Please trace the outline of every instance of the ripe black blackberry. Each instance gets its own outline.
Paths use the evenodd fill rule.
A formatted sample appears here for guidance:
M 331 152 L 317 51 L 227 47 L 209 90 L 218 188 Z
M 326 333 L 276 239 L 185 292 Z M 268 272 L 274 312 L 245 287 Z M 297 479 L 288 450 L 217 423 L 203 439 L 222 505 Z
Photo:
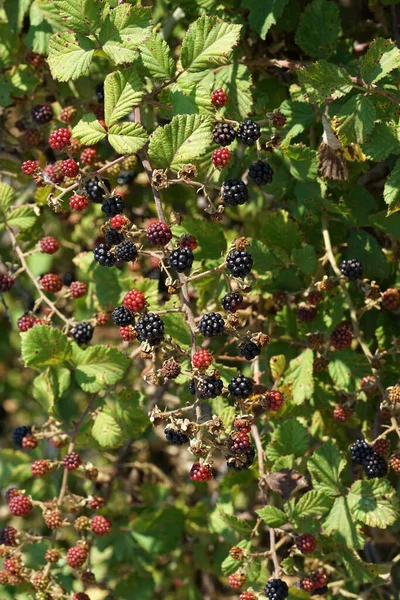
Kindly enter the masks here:
M 203 378 L 197 381 L 197 387 L 198 393 L 200 398 L 207 399 L 213 399 L 222 394 L 223 384 L 222 379 L 218 379 L 214 376 L 204 376 Z M 195 381 L 196 380 L 192 379 L 189 384 L 190 393 L 195 394 Z
M 267 583 L 264 589 L 264 593 L 268 600 L 284 600 L 288 597 L 289 593 L 289 589 L 287 585 L 284 581 L 280 579 L 272 578 Z
M 251 146 L 259 139 L 261 135 L 261 131 L 259 125 L 251 120 L 247 120 L 239 125 L 237 131 L 237 139 L 242 143 L 247 146 Z
M 214 312 L 210 312 L 210 313 L 203 315 L 199 323 L 198 327 L 201 334 L 205 337 L 212 337 L 218 335 L 224 331 L 225 323 L 224 319 L 219 314 Z
M 361 278 L 363 274 L 363 268 L 361 264 L 357 259 L 353 258 L 348 260 L 343 260 L 340 266 L 340 270 L 342 274 L 350 280 L 353 281 Z
M 114 265 L 116 261 L 114 254 L 109 250 L 111 250 L 109 246 L 105 244 L 101 244 L 95 248 L 94 248 L 93 252 L 95 261 L 99 263 L 101 266 L 105 266 L 110 267 Z
M 388 470 L 388 466 L 386 461 L 383 457 L 372 451 L 370 455 L 366 457 L 362 463 L 363 468 L 366 475 L 368 479 L 379 478 L 383 477 L 387 474 Z
M 226 311 L 235 312 L 236 312 L 241 305 L 243 301 L 243 297 L 240 293 L 232 292 L 234 293 L 227 294 L 222 298 L 221 303 L 223 307 Z
M 219 145 L 224 147 L 230 145 L 234 141 L 236 137 L 236 133 L 232 125 L 225 123 L 220 123 L 215 126 L 213 130 L 212 135 L 213 142 Z
M 51 121 L 53 117 L 53 112 L 52 108 L 50 104 L 40 104 L 33 107 L 31 111 L 31 115 L 34 122 L 38 124 L 45 124 Z
M 95 93 L 98 101 L 100 103 L 104 103 L 104 82 L 100 82 L 102 83 L 97 84 L 95 89 Z
M 102 204 L 102 210 L 105 214 L 109 218 L 122 213 L 125 207 L 125 203 L 123 201 L 121 196 L 117 195 L 116 196 L 112 196 L 107 199 L 103 199 Z
M 181 432 L 171 426 L 167 426 L 164 431 L 167 440 L 170 444 L 175 445 L 182 445 L 188 442 L 189 440 L 188 436 Z
M 123 234 L 113 229 L 110 229 L 105 232 L 105 236 L 106 244 L 110 246 L 114 246 L 114 245 L 118 244 L 124 240 L 124 238 Z
M 179 273 L 189 270 L 192 266 L 194 258 L 191 249 L 187 247 L 182 247 L 184 248 L 179 248 L 173 251 L 170 256 L 170 263 L 171 267 Z
M 79 345 L 89 343 L 92 338 L 94 329 L 90 323 L 86 322 L 77 323 L 71 331 L 71 334 L 74 339 Z
M 373 452 L 371 446 L 364 440 L 358 440 L 350 447 L 350 451 L 351 459 L 357 464 L 362 464 Z
M 161 318 L 157 315 L 150 312 L 138 319 L 136 327 L 138 340 L 142 342 L 147 341 L 152 345 L 156 345 L 160 343 L 164 336 L 164 329 L 165 325 Z
M 243 277 L 250 273 L 253 265 L 253 260 L 251 254 L 243 250 L 234 249 L 229 252 L 226 259 L 226 264 L 228 269 L 234 277 Z
M 14 429 L 12 435 L 12 441 L 15 445 L 21 447 L 22 449 L 22 442 L 23 438 L 31 433 L 31 426 L 19 426 Z
M 122 326 L 130 325 L 134 319 L 134 314 L 124 306 L 122 305 L 115 308 L 111 314 L 112 319 L 117 325 Z
M 232 469 L 238 472 L 250 468 L 254 461 L 255 455 L 255 449 L 251 444 L 245 453 L 239 455 L 229 456 L 227 459 L 227 467 Z
M 243 356 L 246 360 L 251 361 L 261 353 L 261 347 L 255 343 L 251 341 L 249 341 L 239 346 L 239 350 L 242 357 Z
M 248 172 L 249 177 L 256 185 L 261 186 L 265 185 L 272 182 L 273 174 L 273 170 L 266 161 L 258 160 L 250 164 Z
M 229 384 L 228 389 L 231 395 L 237 398 L 245 399 L 252 393 L 253 389 L 253 381 L 242 374 L 237 375 L 239 376 L 233 378 Z
M 224 181 L 221 188 L 221 198 L 224 204 L 232 206 L 243 205 L 248 199 L 248 189 L 246 185 L 243 181 L 235 179 L 229 179 Z
M 88 180 L 85 185 L 85 189 L 88 197 L 95 203 L 102 203 L 105 198 L 106 198 L 106 194 L 103 188 L 99 184 L 99 178 L 95 177 Z M 101 179 L 104 185 L 110 192 L 111 188 L 110 182 L 106 179 Z
M 129 241 L 124 241 L 117 245 L 114 250 L 115 255 L 116 259 L 124 262 L 128 262 L 133 261 L 137 258 L 138 252 L 137 248 L 133 242 L 128 240 Z

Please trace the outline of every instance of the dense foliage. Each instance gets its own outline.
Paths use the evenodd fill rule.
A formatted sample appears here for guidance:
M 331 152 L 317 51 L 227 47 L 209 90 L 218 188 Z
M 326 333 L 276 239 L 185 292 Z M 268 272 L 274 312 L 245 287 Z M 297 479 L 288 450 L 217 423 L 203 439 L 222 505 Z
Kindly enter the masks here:
M 189 0 L 178 3 L 156 0 L 153 6 L 114 0 L 5 0 L 0 10 L 0 220 L 1 376 L 0 521 L 0 600 L 158 600 L 328 598 L 396 599 L 399 593 L 399 448 L 400 257 L 399 12 L 395 0 L 333 2 L 329 0 Z

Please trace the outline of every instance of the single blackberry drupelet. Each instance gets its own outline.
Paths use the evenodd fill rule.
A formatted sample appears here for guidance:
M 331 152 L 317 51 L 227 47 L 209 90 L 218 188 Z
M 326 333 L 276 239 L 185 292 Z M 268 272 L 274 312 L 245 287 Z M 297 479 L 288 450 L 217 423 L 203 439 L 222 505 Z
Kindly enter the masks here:
M 223 387 L 223 383 L 221 379 L 218 379 L 214 376 L 204 376 L 203 378 L 197 381 L 197 388 L 200 398 L 205 399 L 213 399 L 221 395 Z M 195 381 L 196 380 L 192 379 L 189 384 L 190 391 L 194 396 L 195 392 Z
M 226 311 L 235 312 L 240 308 L 243 301 L 243 297 L 241 294 L 234 292 L 227 294 L 222 298 L 221 302 L 222 306 Z
M 116 259 L 124 262 L 128 262 L 133 261 L 137 258 L 138 254 L 137 248 L 133 242 L 128 240 L 129 241 L 124 241 L 117 245 L 114 250 L 115 255 Z
M 185 434 L 170 426 L 167 426 L 164 431 L 164 433 L 168 442 L 173 445 L 177 445 L 179 446 L 189 442 L 189 438 Z
M 229 384 L 228 389 L 231 395 L 237 398 L 245 399 L 252 393 L 253 389 L 253 381 L 242 374 L 237 375 L 239 376 L 233 378 Z
M 129 310 L 122 305 L 115 308 L 111 314 L 111 317 L 115 323 L 120 326 L 125 326 L 129 325 L 133 322 L 134 318 L 134 314 Z
M 71 334 L 74 339 L 79 345 L 88 343 L 92 339 L 94 330 L 91 324 L 87 322 L 80 322 L 75 325 L 71 331 Z
M 371 446 L 364 440 L 358 440 L 350 447 L 350 451 L 351 459 L 357 464 L 362 464 L 373 452 Z
M 194 258 L 192 251 L 187 246 L 183 248 L 179 248 L 173 251 L 170 256 L 170 263 L 171 267 L 179 273 L 189 270 L 192 266 Z
M 121 196 L 116 195 L 102 201 L 102 210 L 105 214 L 109 218 L 117 215 L 122 213 L 125 207 L 125 203 L 123 201 Z
M 138 319 L 136 327 L 138 340 L 142 342 L 148 341 L 151 345 L 155 345 L 159 344 L 162 340 L 164 336 L 164 329 L 165 325 L 161 318 L 157 315 L 150 312 Z
M 268 184 L 272 182 L 273 174 L 273 170 L 266 161 L 258 160 L 250 164 L 248 172 L 249 177 L 256 185 L 261 186 Z
M 159 222 L 154 222 L 149 225 L 146 232 L 146 236 L 149 243 L 154 246 L 164 246 L 168 244 L 172 237 L 172 233 L 170 228 L 165 222 L 157 221 Z
M 40 125 L 45 124 L 51 121 L 53 117 L 53 112 L 52 108 L 50 104 L 40 104 L 33 107 L 31 111 L 31 115 L 34 122 Z
M 340 266 L 340 270 L 342 274 L 350 280 L 353 281 L 361 278 L 363 274 L 363 268 L 361 264 L 357 259 L 353 258 L 348 260 L 343 260 Z
M 86 192 L 90 200 L 96 203 L 102 203 L 106 196 L 104 189 L 99 185 L 99 178 L 95 177 L 88 180 L 85 185 Z M 103 179 L 102 181 L 105 187 L 110 191 L 111 187 L 110 183 L 107 179 Z
M 235 250 L 231 250 L 227 256 L 226 261 L 227 268 L 234 277 L 243 277 L 250 273 L 253 265 L 253 260 L 251 254 L 243 250 L 233 249 Z
M 250 361 L 254 359 L 256 357 L 260 355 L 261 351 L 261 347 L 251 341 L 249 341 L 239 346 L 239 350 L 242 357 L 243 356 L 246 360 Z
M 236 133 L 232 125 L 225 123 L 220 123 L 215 126 L 213 130 L 212 135 L 213 142 L 219 145 L 224 147 L 230 145 L 234 141 L 236 137 Z
M 259 125 L 251 120 L 247 120 L 239 125 L 237 131 L 237 139 L 242 143 L 247 146 L 251 146 L 259 139 L 261 135 L 261 131 Z
M 109 246 L 105 244 L 101 244 L 93 250 L 94 260 L 100 264 L 101 266 L 105 266 L 110 267 L 114 265 L 116 261 L 116 259 Z
M 242 205 L 248 200 L 248 189 L 246 185 L 243 181 L 236 179 L 229 179 L 224 181 L 221 188 L 221 198 L 225 205 L 235 206 Z
M 12 435 L 12 442 L 17 446 L 22 448 L 22 441 L 25 436 L 30 434 L 32 429 L 31 426 L 19 426 L 14 429 Z
M 120 243 L 124 241 L 124 238 L 123 234 L 115 230 L 111 229 L 110 229 L 105 232 L 105 236 L 106 244 L 109 246 L 113 246 Z
M 387 474 L 388 470 L 388 466 L 386 461 L 383 457 L 372 451 L 371 450 L 371 454 L 364 459 L 362 463 L 362 466 L 366 475 L 368 479 L 379 478 L 383 477 Z
M 201 334 L 205 337 L 212 337 L 218 335 L 224 331 L 225 323 L 224 319 L 219 314 L 214 312 L 210 312 L 210 313 L 203 315 L 199 323 L 198 327 Z
M 280 579 L 272 578 L 267 583 L 264 589 L 264 593 L 268 600 L 284 600 L 288 597 L 289 593 L 288 585 L 284 581 Z

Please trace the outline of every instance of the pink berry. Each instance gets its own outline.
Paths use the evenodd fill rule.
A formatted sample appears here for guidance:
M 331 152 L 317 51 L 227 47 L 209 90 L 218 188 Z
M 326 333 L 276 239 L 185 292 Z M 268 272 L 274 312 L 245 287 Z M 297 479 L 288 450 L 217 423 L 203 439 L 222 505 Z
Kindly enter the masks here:
M 46 236 L 40 240 L 40 244 L 41 250 L 43 253 L 50 254 L 54 254 L 59 248 L 59 243 L 54 237 L 50 236 Z
M 200 369 L 207 369 L 210 365 L 212 361 L 212 357 L 211 353 L 207 350 L 200 350 L 194 354 L 192 358 L 192 363 L 193 367 Z
M 77 176 L 79 172 L 79 166 L 76 162 L 76 161 L 71 158 L 70 158 L 63 161 L 61 167 L 63 174 L 68 177 L 72 177 L 72 178 Z
M 49 144 L 52 149 L 56 150 L 60 150 L 64 148 L 68 145 L 71 138 L 71 132 L 66 128 L 59 128 L 51 133 L 49 137 Z

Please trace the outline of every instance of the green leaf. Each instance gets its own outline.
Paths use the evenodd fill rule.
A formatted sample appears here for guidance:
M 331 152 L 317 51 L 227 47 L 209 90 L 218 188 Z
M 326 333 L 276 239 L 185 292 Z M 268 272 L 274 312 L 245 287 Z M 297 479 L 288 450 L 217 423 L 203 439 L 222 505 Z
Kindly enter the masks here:
M 301 404 L 312 397 L 314 389 L 313 368 L 313 352 L 311 349 L 307 349 L 294 359 L 290 361 L 289 370 L 285 377 L 285 382 L 292 382 L 292 386 L 293 404 Z
M 34 397 L 48 413 L 52 413 L 53 406 L 58 394 L 58 387 L 57 380 L 53 371 L 49 368 L 38 375 L 33 382 L 32 393 Z
M 31 458 L 27 452 L 22 452 L 21 450 L 11 449 L 0 449 L 0 479 L 3 489 L 9 486 L 11 483 L 29 481 L 32 476 L 30 464 L 31 462 Z
M 142 82 L 137 72 L 136 68 L 132 67 L 121 71 L 117 71 L 109 74 L 105 80 L 105 121 L 108 127 L 109 127 L 131 112 L 134 106 L 138 105 L 142 99 L 144 94 Z
M 185 164 L 196 161 L 198 157 L 205 153 L 209 147 L 212 141 L 211 121 L 207 118 L 197 115 L 176 115 L 169 124 L 163 127 L 158 127 L 153 134 L 150 140 L 149 147 L 149 155 L 151 160 L 155 162 L 158 166 L 166 168 L 169 167 L 176 172 Z
M 293 249 L 301 245 L 301 232 L 296 222 L 292 219 L 287 211 L 283 210 L 269 211 L 265 216 L 264 222 L 262 225 L 262 238 L 261 238 L 268 247 L 277 248 L 281 248 L 290 254 Z
M 328 367 L 329 373 L 336 387 L 339 389 L 349 390 L 351 378 L 351 367 L 346 361 L 339 358 L 333 358 L 329 363 Z
M 30 4 L 30 0 L 19 0 L 17 3 L 13 0 L 4 0 L 4 9 L 6 13 L 7 17 L 7 21 L 6 27 L 10 30 L 17 33 L 21 30 L 23 23 L 24 17 L 29 8 Z
M 61 17 L 68 27 L 75 32 L 88 35 L 97 29 L 99 25 L 101 12 L 98 2 L 95 0 L 52 0 Z
M 229 525 L 233 529 L 238 532 L 244 534 L 252 532 L 252 525 L 247 521 L 234 515 L 229 514 L 224 511 L 221 507 L 218 507 L 218 512 L 223 521 Z
M 175 66 L 168 43 L 158 34 L 153 32 L 151 37 L 145 44 L 140 47 L 140 51 L 142 62 L 149 76 L 154 79 L 162 81 L 169 81 L 173 78 Z
M 105 130 L 100 123 L 96 117 L 93 113 L 87 113 L 83 117 L 72 130 L 72 136 L 80 141 L 84 145 L 94 145 L 103 139 L 107 135 Z
M 352 515 L 347 498 L 343 497 L 336 498 L 333 506 L 328 516 L 324 521 L 323 526 L 326 534 L 331 534 L 335 540 L 344 544 L 350 548 L 363 548 L 364 542 L 364 538 L 353 520 Z
M 288 517 L 284 512 L 277 508 L 273 506 L 266 506 L 262 508 L 255 511 L 258 515 L 269 527 L 274 528 L 280 527 L 288 522 Z
M 357 481 L 351 486 L 348 497 L 348 503 L 353 517 L 371 527 L 378 527 L 382 530 L 393 524 L 400 515 L 399 510 L 400 506 L 396 491 L 386 479 L 374 479 L 369 481 L 363 480 Z
M 125 436 L 129 437 L 143 433 L 149 425 L 149 421 L 146 410 L 141 404 L 141 394 L 136 390 L 130 389 L 126 389 L 112 397 L 115 401 L 113 406 L 110 409 L 114 417 L 121 428 Z
M 296 504 L 292 514 L 293 519 L 301 519 L 309 517 L 323 516 L 329 511 L 332 505 L 332 498 L 324 493 L 316 490 L 311 490 L 303 495 Z
M 382 38 L 378 38 L 373 41 L 366 54 L 360 58 L 360 67 L 362 77 L 367 84 L 375 83 L 384 77 L 393 70 L 400 67 L 400 51 L 394 43 L 390 40 Z
M 131 63 L 135 61 L 139 54 L 139 47 L 151 36 L 151 8 L 147 7 L 132 6 L 131 4 L 125 3 L 111 10 L 105 21 L 99 34 L 99 38 L 103 52 L 116 64 Z
M 346 145 L 352 142 L 363 143 L 365 139 L 371 132 L 375 123 L 376 114 L 374 105 L 368 97 L 361 94 L 359 94 L 349 99 L 342 107 L 336 117 L 337 123 L 336 132 L 344 145 Z
M 294 178 L 300 181 L 310 181 L 316 179 L 318 172 L 318 159 L 316 151 L 302 144 L 292 144 L 292 145 L 282 148 L 281 154 L 284 162 L 290 173 Z
M 95 44 L 90 39 L 79 34 L 76 35 L 68 33 L 57 33 L 50 38 L 49 47 L 49 56 L 48 61 L 53 78 L 59 81 L 63 82 L 77 79 L 83 75 L 88 74 L 95 50 Z
M 87 392 L 98 392 L 106 386 L 110 386 L 116 383 L 121 379 L 129 364 L 128 358 L 120 351 L 114 348 L 103 346 L 91 346 L 84 350 L 75 345 L 74 348 L 74 361 L 76 366 L 75 375 L 76 381 L 83 390 Z
M 110 127 L 108 134 L 108 140 L 112 147 L 120 154 L 134 154 L 144 146 L 148 139 L 148 135 L 142 126 L 136 123 L 127 123 L 115 124 Z
M 228 97 L 228 104 L 222 109 L 221 113 L 228 116 L 232 119 L 244 120 L 251 112 L 253 103 L 253 99 L 251 90 L 252 86 L 252 74 L 247 66 L 235 63 L 236 64 L 227 65 L 219 68 L 215 75 L 215 88 L 220 87 L 227 91 Z
M 190 331 L 184 316 L 183 313 L 169 313 L 162 316 L 162 318 L 165 324 L 165 332 L 172 337 L 173 340 L 186 347 L 189 347 L 191 342 Z
M 209 88 L 198 83 L 189 85 L 185 87 L 185 81 L 180 79 L 179 82 L 171 86 L 169 93 L 169 100 L 172 106 L 174 114 L 198 114 L 211 115 L 213 112 L 210 95 Z
M 14 197 L 14 191 L 12 187 L 8 184 L 0 181 L 0 211 L 4 214 L 6 214 L 13 201 Z
M 284 9 L 288 2 L 288 0 L 242 0 L 241 4 L 244 8 L 248 8 L 250 12 L 248 17 L 248 21 L 251 27 L 259 34 L 262 39 L 265 39 L 270 27 L 276 24 Z
M 329 97 L 333 99 L 337 99 L 349 93 L 352 88 L 352 81 L 350 76 L 345 69 L 324 60 L 320 60 L 307 67 L 300 68 L 297 72 L 300 83 L 305 89 L 310 102 L 314 102 L 321 103 Z
M 196 239 L 199 247 L 195 250 L 194 255 L 196 260 L 213 259 L 219 258 L 226 250 L 227 243 L 222 230 L 218 223 L 210 222 L 203 219 L 194 218 L 186 215 L 181 225 L 173 227 L 173 234 L 179 236 L 185 233 L 191 233 L 196 232 Z
M 309 245 L 306 245 L 301 248 L 294 248 L 292 252 L 292 260 L 299 268 L 303 272 L 310 275 L 314 273 L 316 269 L 317 265 L 317 256 L 314 247 Z
M 221 570 L 223 574 L 227 576 L 237 571 L 240 565 L 244 561 L 239 561 L 228 555 L 224 560 L 221 565 Z M 237 546 L 245 550 L 251 550 L 251 542 L 248 540 L 244 540 L 242 539 L 238 542 Z
M 321 447 L 314 453 L 307 463 L 308 469 L 312 475 L 314 488 L 329 495 L 336 495 L 342 491 L 340 479 L 340 475 L 347 462 L 342 456 L 335 442 L 331 439 L 327 442 L 323 443 Z
M 142 549 L 143 548 L 146 552 L 158 556 L 169 553 L 175 548 L 181 545 L 185 522 L 184 513 L 174 506 L 170 506 L 160 511 L 156 512 L 151 508 L 143 512 L 131 525 L 133 537 Z
M 340 31 L 340 18 L 338 6 L 333 2 L 326 0 L 314 0 L 307 5 L 301 16 L 300 22 L 297 28 L 295 38 L 296 43 L 304 52 L 313 57 L 318 58 L 327 58 L 332 54 L 336 47 Z
M 301 134 L 313 124 L 315 119 L 313 110 L 311 106 L 303 102 L 290 102 L 289 100 L 285 100 L 279 108 L 280 112 L 285 116 L 287 120 L 282 132 L 282 140 L 284 144 L 288 145 L 292 139 Z
M 198 72 L 210 69 L 216 66 L 220 66 L 227 63 L 230 58 L 230 53 L 239 40 L 241 25 L 231 24 L 226 23 L 214 16 L 210 17 L 204 15 L 191 24 L 186 34 L 182 45 L 181 58 L 182 67 L 190 72 Z
M 8 215 L 6 219 L 9 226 L 19 228 L 17 229 L 23 230 L 27 229 L 33 226 L 37 218 L 32 208 L 27 206 L 20 206 L 11 211 Z
M 400 210 L 400 159 L 398 159 L 393 169 L 387 178 L 385 183 L 384 190 L 384 200 L 388 207 L 388 216 Z
M 96 295 L 102 308 L 108 310 L 119 304 L 122 288 L 117 269 L 107 269 L 97 264 L 93 271 L 93 279 L 95 286 Z
M 103 410 L 97 414 L 97 415 L 92 428 L 92 435 L 97 442 L 103 447 L 112 448 L 118 447 L 122 442 L 123 438 L 121 429 L 118 424 L 112 416 Z
M 380 244 L 375 237 L 363 230 L 350 233 L 348 240 L 348 248 L 346 254 L 346 258 L 356 257 L 363 264 L 364 270 L 364 277 L 373 280 L 379 281 L 389 276 L 389 267 L 386 255 L 383 251 Z
M 260 275 L 265 275 L 266 272 L 281 269 L 284 264 L 280 258 L 260 240 L 256 240 L 252 239 L 249 251 L 253 259 L 253 269 Z
M 23 97 L 32 93 L 35 89 L 37 85 L 37 77 L 32 73 L 32 69 L 27 65 L 19 65 L 5 74 L 6 83 L 8 82 L 11 86 L 10 91 L 11 95 L 17 97 Z
M 66 335 L 57 329 L 44 325 L 36 325 L 21 336 L 21 348 L 22 358 L 26 366 L 39 369 L 45 367 L 55 365 L 59 365 L 68 361 L 72 355 L 72 351 L 71 344 Z
M 362 145 L 362 150 L 368 158 L 374 161 L 384 161 L 390 154 L 399 152 L 399 145 L 397 127 L 396 123 L 392 122 L 377 123 L 366 141 Z
M 48 54 L 50 38 L 56 32 L 63 31 L 65 28 L 58 10 L 53 3 L 46 0 L 34 0 L 31 5 L 29 15 L 30 27 L 27 35 L 24 39 L 25 44 L 34 51 L 44 55 Z
M 267 458 L 271 460 L 277 460 L 280 456 L 291 455 L 298 457 L 303 456 L 308 447 L 309 437 L 306 429 L 294 416 L 278 424 L 272 435 L 271 441 L 267 448 Z

